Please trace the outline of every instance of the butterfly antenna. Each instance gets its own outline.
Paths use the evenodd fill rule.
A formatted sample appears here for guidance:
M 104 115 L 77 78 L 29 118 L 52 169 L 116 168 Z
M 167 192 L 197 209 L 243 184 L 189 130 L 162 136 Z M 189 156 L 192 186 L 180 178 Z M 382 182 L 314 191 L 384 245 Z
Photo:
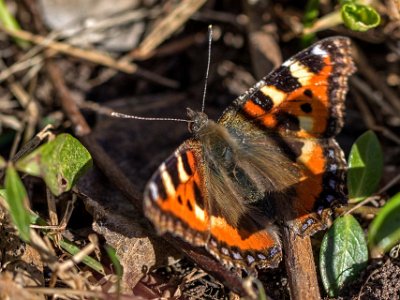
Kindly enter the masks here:
M 203 92 L 202 107 L 201 112 L 204 112 L 205 107 L 205 103 L 207 87 L 208 81 L 209 73 L 211 58 L 211 53 L 212 37 L 213 33 L 212 29 L 212 25 L 209 25 L 208 30 L 208 56 L 207 67 L 205 77 L 205 83 Z
M 144 117 L 133 115 L 129 115 L 121 113 L 115 112 L 111 112 L 110 115 L 114 117 L 120 118 L 133 119 L 149 121 L 170 121 L 183 122 L 190 123 L 193 121 L 191 120 L 182 119 L 176 118 L 166 118 L 148 117 Z

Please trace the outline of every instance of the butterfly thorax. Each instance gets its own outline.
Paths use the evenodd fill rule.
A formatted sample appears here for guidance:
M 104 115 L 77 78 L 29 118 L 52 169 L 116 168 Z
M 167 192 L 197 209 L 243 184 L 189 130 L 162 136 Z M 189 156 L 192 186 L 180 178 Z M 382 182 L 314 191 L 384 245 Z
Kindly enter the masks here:
M 199 112 L 188 108 L 187 113 L 191 121 L 189 124 L 189 130 L 193 135 L 196 140 L 200 141 L 203 146 L 204 154 L 208 160 L 209 156 L 213 157 L 223 164 L 231 164 L 233 154 L 236 150 L 238 141 L 227 129 L 227 128 L 212 120 L 208 119 L 208 116 L 203 112 Z

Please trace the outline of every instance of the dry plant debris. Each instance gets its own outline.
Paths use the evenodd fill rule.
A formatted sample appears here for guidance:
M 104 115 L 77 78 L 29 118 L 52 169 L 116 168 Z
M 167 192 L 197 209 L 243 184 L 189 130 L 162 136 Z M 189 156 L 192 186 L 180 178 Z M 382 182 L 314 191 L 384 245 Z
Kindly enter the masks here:
M 312 7 L 295 2 L 239 1 L 235 6 L 229 1 L 138 1 L 132 0 L 92 1 L 0 0 L 19 25 L 0 21 L 0 167 L 5 167 L 2 157 L 11 163 L 46 142 L 50 136 L 35 135 L 48 124 L 52 124 L 54 133 L 71 132 L 88 149 L 94 160 L 94 168 L 84 175 L 74 189 L 59 196 L 52 195 L 41 179 L 26 175 L 22 177 L 31 210 L 42 222 L 30 228 L 30 243 L 22 242 L 11 222 L 0 189 L 0 299 L 115 299 L 120 292 L 120 299 L 182 298 L 195 299 L 234 299 L 252 292 L 235 272 L 228 272 L 201 250 L 188 246 L 170 236 L 159 238 L 142 214 L 142 192 L 153 171 L 188 135 L 186 126 L 180 124 L 118 120 L 105 116 L 112 110 L 144 116 L 185 118 L 185 107 L 200 108 L 207 57 L 207 27 L 211 23 L 214 27 L 212 58 L 206 106 L 209 116 L 214 119 L 241 93 L 288 57 L 299 51 L 307 41 L 302 35 L 305 30 L 319 38 L 335 35 L 344 35 L 352 38 L 358 72 L 351 80 L 347 106 L 347 121 L 338 140 L 347 153 L 358 136 L 368 129 L 375 131 L 383 151 L 383 175 L 377 192 L 360 203 L 342 209 L 342 214 L 350 210 L 366 232 L 381 207 L 399 191 L 400 141 L 400 16 L 398 3 L 392 0 L 373 4 L 381 19 L 380 25 L 367 31 L 355 31 L 337 23 L 338 5 L 336 1 L 322 1 L 317 8 L 318 13 L 311 23 L 305 22 Z M 358 279 L 348 283 L 336 299 L 393 299 L 400 296 L 398 257 L 385 255 L 371 260 Z M 258 275 L 267 296 L 273 299 L 288 299 L 290 281 L 282 263 L 277 269 L 261 271 Z M 120 274 L 117 266 L 104 248 L 106 244 L 114 248 L 123 270 Z M 313 238 L 313 251 L 319 251 L 322 235 Z M 0 171 L 0 186 L 4 185 L 4 172 Z M 63 23 L 55 23 L 59 15 L 65 18 Z M 28 150 L 21 147 L 28 142 Z

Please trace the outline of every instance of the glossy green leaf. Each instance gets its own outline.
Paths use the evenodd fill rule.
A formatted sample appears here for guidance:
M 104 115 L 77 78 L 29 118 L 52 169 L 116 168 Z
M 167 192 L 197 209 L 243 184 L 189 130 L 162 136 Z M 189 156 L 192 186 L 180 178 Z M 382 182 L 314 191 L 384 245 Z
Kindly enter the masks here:
M 375 9 L 370 6 L 360 4 L 352 3 L 345 3 L 341 8 L 341 14 L 343 21 L 346 26 L 352 30 L 357 31 L 366 31 L 379 25 L 381 20 L 379 13 Z
M 64 192 L 70 190 L 73 186 L 78 178 L 92 165 L 92 160 L 90 154 L 82 144 L 75 138 L 68 134 L 60 134 L 53 140 L 41 146 L 26 156 L 17 161 L 16 165 L 19 170 L 34 176 L 38 176 L 43 178 L 49 188 L 54 195 L 59 195 Z
M 380 144 L 374 132 L 370 131 L 367 131 L 356 140 L 352 147 L 349 157 L 349 167 L 347 181 L 349 192 L 350 202 L 356 203 L 361 201 L 375 192 L 377 188 L 381 178 L 383 167 L 383 156 Z
M 321 246 L 320 253 L 320 271 L 323 284 L 326 291 L 332 297 L 337 296 L 344 284 L 353 279 L 359 274 L 361 270 L 365 268 L 368 258 L 368 250 L 366 240 L 362 229 L 356 219 L 351 215 L 346 215 L 336 219 L 333 225 L 324 236 Z
M 1 169 L 5 168 L 6 164 L 6 162 L 2 156 L 0 156 L 0 169 Z
M 27 193 L 23 184 L 17 172 L 13 166 L 9 166 L 6 171 L 5 184 L 5 199 L 8 205 L 10 215 L 12 220 L 18 231 L 21 238 L 25 241 L 29 241 L 30 237 L 30 214 L 28 208 L 28 198 Z
M 371 251 L 373 257 L 376 257 L 390 250 L 394 246 L 400 242 L 400 193 L 398 193 L 387 202 L 380 210 L 372 222 L 369 228 L 368 236 L 368 240 Z

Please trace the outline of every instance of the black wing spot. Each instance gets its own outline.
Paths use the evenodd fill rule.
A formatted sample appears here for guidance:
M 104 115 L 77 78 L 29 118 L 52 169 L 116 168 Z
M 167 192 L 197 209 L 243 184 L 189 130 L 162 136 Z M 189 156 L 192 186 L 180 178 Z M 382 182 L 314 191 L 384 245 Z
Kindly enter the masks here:
M 204 209 L 204 200 L 199 187 L 198 186 L 196 182 L 193 182 L 193 186 L 195 199 L 196 202 L 200 208 Z
M 167 201 L 167 194 L 165 188 L 165 187 L 162 180 L 160 176 L 157 176 L 154 181 L 158 189 L 158 193 L 161 199 L 165 201 L 166 199 Z
M 169 168 L 168 172 L 171 178 L 172 182 L 174 186 L 174 189 L 178 188 L 177 187 L 180 183 L 180 181 L 178 169 L 176 165 L 175 165 L 171 168 Z
M 190 199 L 188 199 L 187 202 L 187 206 L 190 211 L 193 211 L 193 207 L 190 201 Z
M 285 112 L 281 112 L 276 115 L 277 122 L 279 127 L 293 131 L 300 131 L 300 124 L 299 119 L 295 116 L 289 113 Z
M 301 110 L 306 113 L 308 113 L 312 112 L 312 107 L 310 103 L 304 103 L 300 105 Z
M 307 90 L 304 90 L 303 94 L 308 97 L 312 98 L 313 96 L 313 92 L 309 89 L 305 89 Z
M 262 92 L 258 90 L 252 96 L 251 94 L 251 98 L 252 102 L 261 108 L 266 112 L 270 111 L 271 110 L 273 106 L 273 102 L 271 98 L 267 95 L 266 95 Z
M 182 206 L 183 203 L 182 199 L 180 195 L 178 195 L 177 199 L 180 205 L 181 204 Z
M 297 78 L 293 77 L 289 68 L 284 66 L 281 66 L 274 72 L 269 76 L 264 79 L 268 85 L 270 85 L 274 86 L 284 92 L 288 93 L 293 91 L 301 87 L 301 85 Z
M 325 64 L 323 58 L 324 60 L 323 56 L 312 54 L 311 51 L 307 51 L 298 56 L 297 58 L 301 64 L 305 65 L 310 71 L 316 74 L 318 74 L 323 68 Z
M 187 153 L 182 153 L 182 155 L 181 156 L 184 169 L 187 175 L 189 176 L 193 175 L 193 172 L 189 164 L 188 160 Z

